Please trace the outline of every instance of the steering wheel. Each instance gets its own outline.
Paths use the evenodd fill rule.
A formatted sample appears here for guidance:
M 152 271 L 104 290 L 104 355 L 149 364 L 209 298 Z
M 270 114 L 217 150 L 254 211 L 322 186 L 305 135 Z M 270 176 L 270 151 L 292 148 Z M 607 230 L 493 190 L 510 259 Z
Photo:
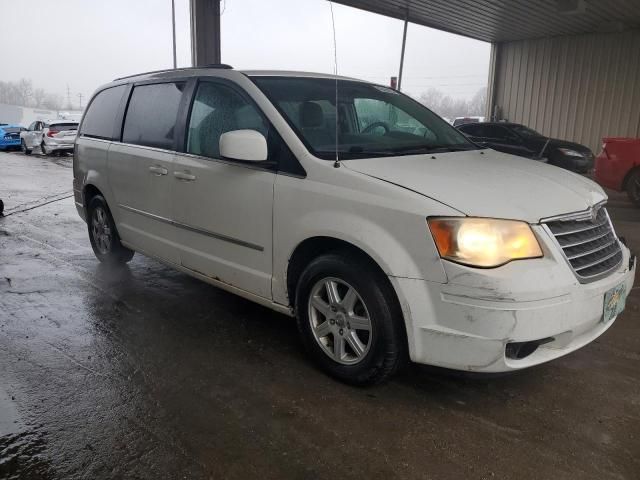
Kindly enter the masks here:
M 376 128 L 381 127 L 385 129 L 384 135 L 388 134 L 390 132 L 390 128 L 388 124 L 385 122 L 381 121 L 377 121 L 370 124 L 361 131 L 361 133 L 366 134 L 370 133 Z

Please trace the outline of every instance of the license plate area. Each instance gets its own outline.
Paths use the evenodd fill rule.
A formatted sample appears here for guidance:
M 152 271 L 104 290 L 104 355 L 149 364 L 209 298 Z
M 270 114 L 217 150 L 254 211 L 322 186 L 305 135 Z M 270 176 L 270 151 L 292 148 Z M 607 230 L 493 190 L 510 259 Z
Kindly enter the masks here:
M 626 289 L 624 284 L 620 284 L 607 291 L 604 296 L 603 317 L 603 322 L 608 323 L 623 311 L 625 307 L 626 297 Z

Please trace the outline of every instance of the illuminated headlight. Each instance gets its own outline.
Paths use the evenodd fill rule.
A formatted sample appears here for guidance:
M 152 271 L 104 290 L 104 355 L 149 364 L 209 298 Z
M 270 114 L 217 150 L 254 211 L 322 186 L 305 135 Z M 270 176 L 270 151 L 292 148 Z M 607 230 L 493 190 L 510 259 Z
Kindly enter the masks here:
M 537 240 L 530 227 L 526 222 L 469 217 L 455 218 L 428 218 L 428 225 L 441 257 L 455 262 L 471 266 L 488 268 L 501 266 L 513 260 L 542 257 L 543 253 Z
M 565 148 L 559 148 L 558 150 L 565 155 L 571 157 L 577 157 L 581 158 L 585 156 L 584 154 L 574 150 Z

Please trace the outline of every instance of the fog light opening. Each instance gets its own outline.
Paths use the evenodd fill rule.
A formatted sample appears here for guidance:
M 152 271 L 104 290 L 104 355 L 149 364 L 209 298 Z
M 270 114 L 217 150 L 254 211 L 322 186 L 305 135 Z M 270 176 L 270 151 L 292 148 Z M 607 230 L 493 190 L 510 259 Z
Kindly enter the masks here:
M 543 339 L 525 342 L 514 342 L 506 344 L 505 353 L 506 357 L 513 360 L 520 360 L 525 358 L 534 353 L 538 348 L 540 346 L 544 344 L 549 343 L 555 340 L 553 337 L 548 337 Z

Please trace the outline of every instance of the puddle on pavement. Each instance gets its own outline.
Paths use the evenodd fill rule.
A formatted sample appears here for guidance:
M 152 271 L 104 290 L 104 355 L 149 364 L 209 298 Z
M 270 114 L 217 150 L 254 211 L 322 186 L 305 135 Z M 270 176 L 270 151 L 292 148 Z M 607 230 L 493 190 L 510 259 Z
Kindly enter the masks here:
M 20 479 L 41 480 L 53 478 L 52 471 L 43 455 L 45 445 L 43 434 L 34 430 L 26 428 L 21 419 L 12 396 L 10 395 L 0 386 L 0 478 L 9 480 Z

